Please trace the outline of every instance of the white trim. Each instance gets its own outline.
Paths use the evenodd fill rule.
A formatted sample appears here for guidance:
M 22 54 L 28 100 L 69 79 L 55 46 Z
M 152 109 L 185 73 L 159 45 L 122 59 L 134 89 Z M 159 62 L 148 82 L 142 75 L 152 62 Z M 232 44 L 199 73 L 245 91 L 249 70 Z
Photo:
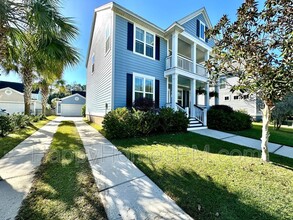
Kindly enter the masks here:
M 199 25 L 200 23 L 199 30 L 199 39 L 203 40 L 203 41 L 207 40 L 205 38 L 205 34 L 206 24 L 200 20 L 199 21 Z M 204 29 L 203 33 L 204 37 L 202 39 L 201 34 L 202 34 L 201 31 L 201 25 L 205 26 L 204 27 Z
M 70 98 L 77 95 L 84 99 L 87 99 L 85 97 L 77 93 L 70 95 L 60 99 L 62 101 L 66 99 Z
M 105 40 L 104 44 L 105 42 L 105 56 L 107 56 L 109 53 L 112 47 L 111 47 L 112 45 L 111 40 L 112 42 L 111 37 L 112 32 L 111 29 L 109 21 L 106 26 Z M 110 42 L 108 43 L 110 44 L 108 50 L 106 50 L 107 49 L 107 45 L 108 37 Z M 108 30 L 109 32 L 107 36 L 107 34 Z
M 112 46 L 112 86 L 111 93 L 112 91 L 111 98 L 111 110 L 114 110 L 114 106 L 115 88 L 115 58 L 116 60 L 115 53 L 116 55 L 115 51 L 116 43 L 115 45 L 116 37 L 116 13 L 112 11 L 112 40 L 111 38 L 112 44 L 111 42 Z
M 156 44 L 156 34 L 153 32 L 144 27 L 139 25 L 135 23 L 134 22 L 133 44 L 133 53 L 150 59 L 153 60 L 155 60 Z M 144 42 L 143 42 L 139 40 L 138 41 L 142 42 L 144 46 L 144 54 L 143 54 L 136 52 L 136 28 L 138 28 L 144 31 Z M 146 37 L 147 33 L 152 34 L 154 39 L 153 52 L 153 57 L 150 57 L 146 55 L 146 48 L 147 44 L 146 41 Z
M 135 100 L 135 77 L 143 78 L 144 81 L 143 86 L 143 96 L 144 98 L 146 93 L 145 90 L 145 81 L 146 79 L 150 79 L 153 80 L 153 101 L 155 101 L 155 77 L 147 75 L 134 72 L 133 73 L 133 78 L 132 82 L 133 80 L 132 87 L 133 85 L 132 92 L 133 92 L 132 97 L 133 103 Z M 152 93 L 147 93 L 150 94 Z
M 184 31 L 184 32 L 181 33 L 181 35 L 196 43 L 198 45 L 199 45 L 210 52 L 212 52 L 212 47 L 209 46 L 201 40 L 200 40 L 195 37 Z
M 17 93 L 21 95 L 24 95 L 24 93 L 22 93 L 10 87 L 6 87 L 1 89 L 0 88 L 0 92 L 2 90 L 7 90 L 8 89 L 12 90 Z M 31 93 L 34 94 L 38 94 L 36 93 Z
M 179 103 L 179 91 L 182 92 L 182 94 L 181 92 L 182 96 L 180 100 L 181 100 L 181 103 L 183 107 L 183 102 L 184 98 L 183 95 L 183 89 L 178 87 L 180 86 L 178 84 L 177 95 L 177 103 Z
M 199 76 L 199 75 L 192 73 L 186 71 L 179 68 L 172 68 L 170 69 L 169 69 L 165 71 L 164 72 L 164 77 L 166 77 L 175 73 L 186 77 L 191 79 L 195 79 L 203 82 L 207 82 L 208 81 L 208 77 Z

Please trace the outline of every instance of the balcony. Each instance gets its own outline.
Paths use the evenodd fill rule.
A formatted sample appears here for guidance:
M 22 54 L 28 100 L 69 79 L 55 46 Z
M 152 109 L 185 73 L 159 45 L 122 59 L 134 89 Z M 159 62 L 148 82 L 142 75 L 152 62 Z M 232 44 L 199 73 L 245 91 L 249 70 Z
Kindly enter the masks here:
M 196 64 L 196 68 L 194 72 L 193 62 L 192 60 L 187 58 L 180 55 L 178 55 L 177 62 L 177 68 L 179 68 L 186 71 L 200 76 L 207 77 L 208 77 L 208 72 L 206 68 L 202 65 L 200 64 Z M 172 56 L 168 56 L 166 59 L 166 70 L 173 68 L 172 61 Z

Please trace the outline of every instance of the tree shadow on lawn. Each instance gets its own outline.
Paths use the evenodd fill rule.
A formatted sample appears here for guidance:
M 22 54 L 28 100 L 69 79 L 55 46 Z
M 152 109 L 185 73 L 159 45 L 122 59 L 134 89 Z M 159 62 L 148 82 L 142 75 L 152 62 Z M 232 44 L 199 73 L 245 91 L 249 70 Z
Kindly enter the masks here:
M 211 176 L 208 175 L 204 178 L 194 171 L 189 169 L 180 168 L 173 171 L 166 169 L 156 167 L 155 163 L 149 157 L 145 157 L 142 155 L 137 155 L 131 159 L 136 160 L 136 165 L 148 176 L 185 211 L 192 217 L 195 219 L 239 219 L 258 219 L 263 220 L 267 219 L 269 220 L 280 219 L 280 216 L 275 216 L 262 210 L 266 210 L 262 204 L 258 204 L 253 201 L 254 196 L 259 196 L 257 187 L 254 192 L 248 192 L 248 196 L 242 196 L 246 198 L 245 203 L 240 199 L 242 191 L 244 190 L 239 190 L 239 195 L 236 194 L 227 189 L 225 185 L 216 184 Z M 247 199 L 247 197 L 252 197 L 251 200 Z M 148 162 L 144 162 L 145 159 Z
M 90 166 L 83 147 L 81 140 L 68 133 L 64 133 L 57 131 L 54 136 L 52 146 L 45 156 L 41 165 L 36 173 L 35 179 L 31 191 L 23 203 L 19 213 L 16 219 L 54 219 L 58 220 L 65 219 L 105 219 L 106 215 L 102 204 L 97 194 L 98 190 L 91 172 Z M 64 121 L 59 125 L 58 130 L 65 126 L 74 126 L 73 122 Z M 51 149 L 53 145 L 55 149 Z
M 185 132 L 187 133 L 167 134 L 155 135 L 148 137 L 142 137 L 126 139 L 115 139 L 110 141 L 117 147 L 129 148 L 138 146 L 143 145 L 151 146 L 152 145 L 160 145 L 177 148 L 180 147 L 187 147 L 202 151 L 205 151 L 214 154 L 220 154 L 233 156 L 237 156 L 252 157 L 261 158 L 261 151 L 243 146 L 242 147 L 240 142 L 239 145 L 212 138 L 194 133 L 190 132 Z M 286 157 L 270 153 L 270 160 L 276 165 L 292 170 L 293 166 L 293 159 Z

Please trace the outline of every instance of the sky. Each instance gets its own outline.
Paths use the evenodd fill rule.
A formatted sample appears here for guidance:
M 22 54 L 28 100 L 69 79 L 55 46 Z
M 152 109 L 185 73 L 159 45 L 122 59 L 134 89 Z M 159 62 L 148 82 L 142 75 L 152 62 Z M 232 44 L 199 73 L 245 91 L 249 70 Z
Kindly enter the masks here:
M 215 25 L 224 14 L 227 14 L 231 20 L 235 20 L 237 10 L 244 1 L 245 0 L 166 0 L 116 0 L 115 2 L 153 23 L 162 28 L 165 29 L 174 22 L 199 9 L 205 7 L 213 25 Z M 62 0 L 62 14 L 67 17 L 72 17 L 79 30 L 79 34 L 76 40 L 72 42 L 73 46 L 77 48 L 81 55 L 81 59 L 78 65 L 65 69 L 63 77 L 68 84 L 75 83 L 86 84 L 86 69 L 85 65 L 90 36 L 92 22 L 94 11 L 94 9 L 104 4 L 111 2 L 107 0 Z M 0 80 L 9 81 L 20 82 L 19 76 L 15 73 L 9 73 L 8 75 L 4 74 L 0 74 Z M 263 5 L 264 0 L 260 0 L 260 5 Z

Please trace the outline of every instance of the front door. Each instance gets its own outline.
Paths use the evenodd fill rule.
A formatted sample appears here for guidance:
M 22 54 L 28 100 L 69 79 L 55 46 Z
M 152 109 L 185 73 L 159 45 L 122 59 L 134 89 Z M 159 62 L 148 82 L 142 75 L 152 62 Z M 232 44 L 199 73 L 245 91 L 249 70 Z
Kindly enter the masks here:
M 184 100 L 183 90 L 182 89 L 178 89 L 178 100 L 177 101 L 180 106 L 183 106 L 183 98 Z

